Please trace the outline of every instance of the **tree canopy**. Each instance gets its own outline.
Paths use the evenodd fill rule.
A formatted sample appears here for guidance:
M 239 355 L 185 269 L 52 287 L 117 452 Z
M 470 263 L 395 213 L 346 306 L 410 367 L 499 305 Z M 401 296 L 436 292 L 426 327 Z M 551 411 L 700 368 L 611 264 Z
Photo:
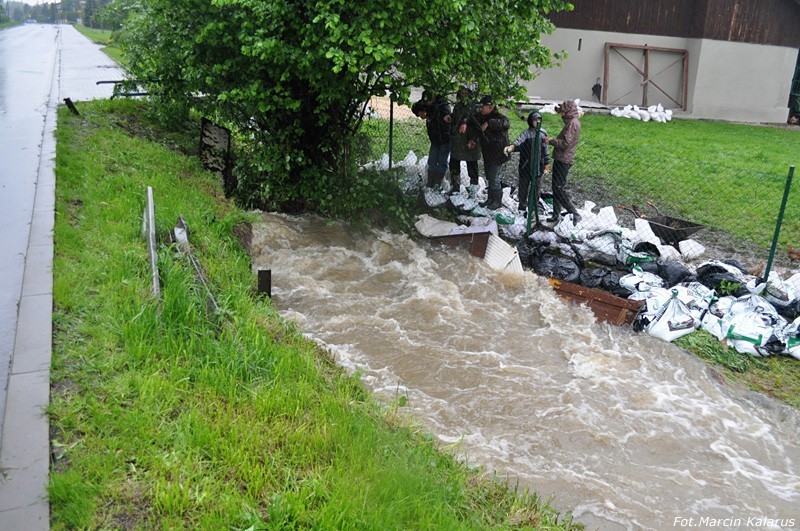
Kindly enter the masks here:
M 573 7 L 563 0 L 489 0 L 477 3 L 455 0 L 142 0 L 143 10 L 130 23 L 124 45 L 135 77 L 159 81 L 148 88 L 164 101 L 201 108 L 203 112 L 248 131 L 271 155 L 266 172 L 283 175 L 294 190 L 323 173 L 343 171 L 349 144 L 358 129 L 369 98 L 391 91 L 398 102 L 408 101 L 411 87 L 425 87 L 441 93 L 453 93 L 460 84 L 470 85 L 503 101 L 524 95 L 522 81 L 530 79 L 534 70 L 551 66 L 556 56 L 540 43 L 540 35 L 555 29 L 545 14 Z M 269 195 L 269 185 L 262 187 L 262 193 Z

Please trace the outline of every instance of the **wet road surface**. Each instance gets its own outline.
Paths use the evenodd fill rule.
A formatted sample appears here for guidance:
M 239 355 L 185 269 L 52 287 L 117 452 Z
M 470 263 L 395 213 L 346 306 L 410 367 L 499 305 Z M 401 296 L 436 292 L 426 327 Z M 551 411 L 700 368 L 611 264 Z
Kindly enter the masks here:
M 111 96 L 112 85 L 95 85 L 98 80 L 122 79 L 123 73 L 110 58 L 71 26 L 31 24 L 0 30 L 0 209 L 0 417 L 1 421 L 0 444 L 0 529 L 49 529 L 49 507 L 44 497 L 49 467 L 48 422 L 43 412 L 48 402 L 52 325 L 52 271 L 55 182 L 54 172 L 56 108 L 66 97 L 76 102 Z

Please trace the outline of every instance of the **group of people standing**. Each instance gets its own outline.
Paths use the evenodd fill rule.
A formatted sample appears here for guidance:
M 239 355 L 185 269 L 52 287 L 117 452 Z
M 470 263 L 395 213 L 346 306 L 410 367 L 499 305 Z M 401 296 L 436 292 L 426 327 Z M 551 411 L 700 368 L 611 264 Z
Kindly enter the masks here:
M 509 143 L 510 120 L 501 113 L 491 96 L 483 96 L 476 105 L 471 98 L 469 90 L 463 86 L 457 93 L 453 109 L 445 98 L 426 90 L 419 101 L 412 106 L 412 113 L 426 121 L 427 132 L 431 144 L 428 161 L 427 187 L 433 187 L 441 184 L 449 169 L 451 189 L 456 192 L 460 190 L 461 161 L 465 161 L 470 182 L 467 188 L 470 197 L 476 198 L 478 190 L 478 160 L 483 159 L 484 171 L 488 185 L 488 199 L 479 204 L 493 211 L 501 206 L 502 194 L 500 171 L 503 164 L 509 160 L 512 152 L 519 151 L 519 211 L 526 212 L 533 173 L 534 145 L 540 148 L 534 193 L 538 200 L 541 177 L 549 171 L 551 161 L 548 146 L 553 146 L 553 214 L 547 221 L 558 221 L 562 207 L 573 215 L 573 223 L 577 223 L 580 218 L 566 191 L 567 175 L 572 164 L 581 129 L 576 102 L 568 100 L 556 106 L 556 111 L 562 116 L 564 127 L 557 137 L 551 139 L 541 127 L 541 115 L 534 111 L 528 115 L 528 128 L 513 143 Z

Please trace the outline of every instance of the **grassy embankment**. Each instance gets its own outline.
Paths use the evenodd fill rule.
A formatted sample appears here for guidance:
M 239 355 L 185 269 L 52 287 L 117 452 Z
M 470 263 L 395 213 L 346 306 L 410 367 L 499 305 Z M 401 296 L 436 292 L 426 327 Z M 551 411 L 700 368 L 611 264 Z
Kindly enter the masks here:
M 58 130 L 54 284 L 54 346 L 50 416 L 55 458 L 49 487 L 53 529 L 100 528 L 150 529 L 154 528 L 241 529 L 314 527 L 320 529 L 404 529 L 571 528 L 562 517 L 536 499 L 463 465 L 402 417 L 403 399 L 388 405 L 376 404 L 357 379 L 343 374 L 328 355 L 281 318 L 269 303 L 256 297 L 249 259 L 233 233 L 249 217 L 225 200 L 215 179 L 175 145 L 193 153 L 198 139 L 170 136 L 144 122 L 143 102 L 119 100 L 82 103 L 80 117 L 60 110 Z M 203 290 L 197 286 L 190 264 L 172 246 L 162 243 L 159 258 L 163 295 L 160 302 L 151 298 L 146 245 L 140 233 L 146 186 L 154 187 L 158 236 L 162 242 L 182 213 L 189 225 L 192 247 L 223 310 L 217 315 L 206 315 Z
M 112 30 L 106 30 L 90 28 L 76 23 L 74 27 L 82 34 L 95 43 L 104 46 L 100 49 L 120 64 L 124 64 L 124 55 L 120 47 L 114 41 Z

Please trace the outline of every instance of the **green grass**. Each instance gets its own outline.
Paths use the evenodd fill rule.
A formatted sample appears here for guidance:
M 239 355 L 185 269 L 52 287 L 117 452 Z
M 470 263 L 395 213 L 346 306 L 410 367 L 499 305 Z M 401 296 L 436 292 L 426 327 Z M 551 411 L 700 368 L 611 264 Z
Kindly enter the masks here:
M 572 528 L 568 520 L 527 492 L 519 492 L 457 460 L 404 417 L 401 403 L 377 404 L 356 378 L 345 375 L 322 350 L 281 318 L 269 302 L 256 297 L 249 259 L 233 232 L 250 218 L 223 198 L 220 185 L 195 159 L 180 153 L 194 148 L 184 136 L 163 131 L 146 122 L 143 101 L 117 100 L 85 103 L 78 118 L 61 109 L 58 128 L 54 285 L 54 341 L 50 419 L 54 458 L 49 489 L 52 529 L 117 528 L 263 529 L 307 527 L 321 529 L 413 529 Z M 189 263 L 168 242 L 167 234 L 181 214 L 188 221 L 193 249 L 223 310 L 210 316 Z M 162 299 L 151 298 L 146 245 L 140 233 L 147 186 L 153 186 L 156 205 Z
M 574 172 L 575 184 L 587 190 L 602 189 L 608 195 L 619 199 L 622 204 L 641 203 L 651 200 L 672 216 L 690 220 L 731 235 L 735 238 L 766 248 L 771 243 L 790 165 L 797 165 L 800 130 L 793 128 L 757 126 L 705 121 L 677 120 L 664 124 L 642 122 L 600 115 L 586 115 L 583 119 L 582 143 L 579 147 Z M 780 241 L 782 247 L 791 242 L 800 227 L 800 193 L 795 185 L 790 195 Z
M 125 62 L 124 53 L 114 40 L 114 35 L 111 30 L 107 30 L 91 28 L 75 23 L 74 27 L 82 34 L 95 43 L 104 46 L 100 49 L 107 54 L 119 64 L 124 66 Z
M 759 358 L 739 353 L 733 349 L 722 344 L 712 335 L 702 330 L 698 331 L 676 340 L 676 344 L 703 359 L 718 371 L 731 384 L 740 387 L 745 387 L 772 397 L 800 410 L 800 361 L 786 356 L 772 356 L 765 358 Z

